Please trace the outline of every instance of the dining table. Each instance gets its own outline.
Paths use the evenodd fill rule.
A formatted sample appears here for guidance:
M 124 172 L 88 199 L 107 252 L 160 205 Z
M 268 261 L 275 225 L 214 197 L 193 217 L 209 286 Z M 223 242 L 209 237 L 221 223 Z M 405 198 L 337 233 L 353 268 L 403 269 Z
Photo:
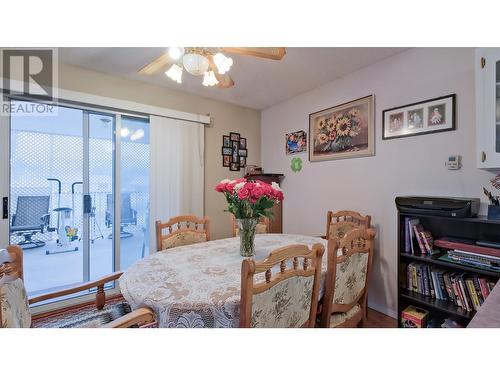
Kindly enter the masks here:
M 239 254 L 240 242 L 239 236 L 172 248 L 154 253 L 134 263 L 120 276 L 119 283 L 122 294 L 133 310 L 142 307 L 150 307 L 155 313 L 160 328 L 227 328 L 239 326 L 241 282 L 241 265 L 244 258 Z M 290 234 L 256 234 L 255 239 L 255 262 L 265 259 L 271 251 L 291 244 L 304 244 L 311 248 L 313 244 L 320 243 L 326 248 L 322 260 L 320 298 L 323 293 L 323 287 L 327 266 L 327 241 L 319 237 Z

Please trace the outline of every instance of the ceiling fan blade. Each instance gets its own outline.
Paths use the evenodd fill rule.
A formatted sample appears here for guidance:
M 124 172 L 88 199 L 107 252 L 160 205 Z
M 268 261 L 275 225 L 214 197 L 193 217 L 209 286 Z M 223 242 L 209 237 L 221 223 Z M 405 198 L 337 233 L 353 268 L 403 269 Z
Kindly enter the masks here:
M 280 60 L 284 57 L 286 53 L 286 49 L 283 47 L 221 47 L 221 50 L 225 52 L 262 58 L 276 60 Z
M 160 56 L 148 64 L 143 67 L 139 70 L 139 74 L 149 75 L 153 75 L 166 70 L 167 66 L 173 62 L 167 53 L 165 53 Z

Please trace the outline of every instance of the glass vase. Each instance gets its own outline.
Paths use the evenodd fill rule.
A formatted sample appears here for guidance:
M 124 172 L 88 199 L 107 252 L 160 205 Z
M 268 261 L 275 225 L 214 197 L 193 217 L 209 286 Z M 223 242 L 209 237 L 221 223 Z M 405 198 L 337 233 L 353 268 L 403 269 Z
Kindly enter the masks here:
M 244 219 L 237 219 L 240 241 L 240 255 L 244 257 L 252 257 L 255 253 L 254 239 L 255 237 L 256 227 L 259 222 L 259 218 L 246 218 Z

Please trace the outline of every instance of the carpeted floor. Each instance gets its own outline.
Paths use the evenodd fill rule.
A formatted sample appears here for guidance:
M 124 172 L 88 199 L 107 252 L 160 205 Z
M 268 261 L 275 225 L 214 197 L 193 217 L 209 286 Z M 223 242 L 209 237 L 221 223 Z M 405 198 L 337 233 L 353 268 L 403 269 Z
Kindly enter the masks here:
M 94 302 L 88 303 L 82 305 L 74 306 L 48 313 L 42 315 L 34 316 L 32 320 L 32 328 L 97 328 L 114 320 L 130 312 L 130 307 L 121 295 L 107 300 L 104 308 L 100 311 L 96 309 Z M 141 327 L 142 328 L 152 328 L 157 326 L 155 322 Z

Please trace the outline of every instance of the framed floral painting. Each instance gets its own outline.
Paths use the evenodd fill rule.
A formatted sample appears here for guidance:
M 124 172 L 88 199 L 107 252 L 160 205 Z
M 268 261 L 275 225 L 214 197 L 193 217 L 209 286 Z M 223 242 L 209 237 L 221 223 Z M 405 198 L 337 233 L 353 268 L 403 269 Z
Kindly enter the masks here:
M 359 99 L 317 112 L 313 113 L 309 115 L 309 137 L 310 141 L 309 154 L 310 161 L 319 161 L 358 157 L 370 156 L 374 155 L 374 96 L 370 95 Z
M 389 109 L 383 111 L 383 130 L 382 139 L 387 140 L 387 139 L 407 137 L 424 134 L 455 130 L 455 101 L 456 95 L 453 94 L 445 96 Z

